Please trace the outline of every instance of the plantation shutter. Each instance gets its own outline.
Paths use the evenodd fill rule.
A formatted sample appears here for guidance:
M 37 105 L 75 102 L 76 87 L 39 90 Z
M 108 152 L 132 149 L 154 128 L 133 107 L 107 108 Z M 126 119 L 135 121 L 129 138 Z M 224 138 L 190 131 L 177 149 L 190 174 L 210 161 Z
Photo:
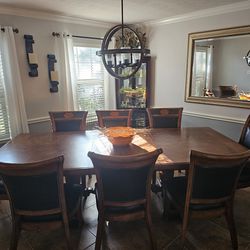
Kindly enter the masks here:
M 77 85 L 76 90 L 76 95 L 78 107 L 79 110 L 87 110 L 88 112 L 87 121 L 88 125 L 93 125 L 97 120 L 95 110 L 100 109 L 104 109 L 104 71 L 102 62 L 100 57 L 96 55 L 97 48 L 86 47 L 74 46 L 74 57 L 76 76 Z
M 8 116 L 8 112 L 6 100 L 6 94 L 4 80 L 3 66 L 2 61 L 2 57 L 0 52 L 0 141 L 8 140 L 10 138 L 10 134 Z

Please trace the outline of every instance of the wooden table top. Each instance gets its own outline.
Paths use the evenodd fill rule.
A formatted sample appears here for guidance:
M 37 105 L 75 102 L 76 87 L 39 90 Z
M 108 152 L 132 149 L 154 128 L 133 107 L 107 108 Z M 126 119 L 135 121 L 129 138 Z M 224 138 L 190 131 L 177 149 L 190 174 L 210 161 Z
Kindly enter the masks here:
M 189 161 L 189 156 L 191 149 L 197 150 L 209 153 L 222 154 L 230 154 L 242 152 L 246 150 L 244 147 L 210 128 L 192 128 L 170 129 L 138 129 L 135 137 L 129 146 L 121 147 L 113 147 L 111 143 L 99 131 L 73 132 L 46 133 L 44 134 L 23 134 L 19 135 L 0 149 L 0 162 L 17 163 L 33 162 L 43 160 L 64 154 L 64 167 L 65 173 L 78 174 L 94 174 L 94 171 L 91 160 L 87 156 L 88 151 L 92 151 L 103 154 L 112 155 L 131 155 L 151 151 L 157 147 L 163 148 L 163 153 L 157 162 L 156 170 L 167 169 L 184 169 L 188 167 Z

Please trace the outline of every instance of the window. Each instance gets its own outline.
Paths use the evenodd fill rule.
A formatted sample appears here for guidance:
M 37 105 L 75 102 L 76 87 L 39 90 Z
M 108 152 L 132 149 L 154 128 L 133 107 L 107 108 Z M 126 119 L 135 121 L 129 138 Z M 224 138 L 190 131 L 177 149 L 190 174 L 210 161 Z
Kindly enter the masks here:
M 9 123 L 8 116 L 8 110 L 6 100 L 6 94 L 4 80 L 4 74 L 3 72 L 2 57 L 0 52 L 0 141 L 4 141 L 9 139 L 10 137 Z
M 74 46 L 74 58 L 76 77 L 77 82 L 76 93 L 77 102 L 79 110 L 88 110 L 87 123 L 90 126 L 95 124 L 97 120 L 95 110 L 100 109 L 104 109 L 104 74 L 103 65 L 100 57 L 96 55 L 97 48 L 90 47 Z
M 195 78 L 192 80 L 196 82 L 192 85 L 197 87 L 196 88 L 192 90 L 192 95 L 195 96 L 203 96 L 204 94 L 204 90 L 210 88 L 211 75 L 212 65 L 212 47 L 210 46 L 196 46 L 195 56 L 194 61 L 194 65 L 193 69 L 195 74 Z

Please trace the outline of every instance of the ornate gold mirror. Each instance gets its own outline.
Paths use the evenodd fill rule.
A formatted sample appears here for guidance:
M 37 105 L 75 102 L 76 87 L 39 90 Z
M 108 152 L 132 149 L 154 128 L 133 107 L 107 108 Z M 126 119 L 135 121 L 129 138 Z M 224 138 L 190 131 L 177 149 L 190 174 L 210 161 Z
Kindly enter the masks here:
M 188 102 L 210 104 L 248 108 L 250 108 L 250 67 L 246 61 L 247 54 L 250 48 L 250 26 L 243 26 L 231 28 L 214 30 L 210 31 L 194 33 L 190 33 L 188 39 L 188 58 L 187 65 L 186 88 L 186 92 L 185 101 Z

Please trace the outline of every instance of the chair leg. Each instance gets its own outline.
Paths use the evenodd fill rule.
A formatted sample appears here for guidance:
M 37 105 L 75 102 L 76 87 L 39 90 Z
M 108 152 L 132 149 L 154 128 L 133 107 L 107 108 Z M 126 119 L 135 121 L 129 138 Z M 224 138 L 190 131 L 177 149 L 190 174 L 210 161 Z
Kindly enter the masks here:
M 62 217 L 63 215 L 63 222 L 65 237 L 66 237 L 67 249 L 70 250 L 72 249 L 71 245 L 70 236 L 69 226 L 68 219 L 67 215 L 63 214 Z
M 17 247 L 20 234 L 20 228 L 19 217 L 18 219 L 17 217 L 12 220 L 12 230 L 11 239 L 10 246 L 10 250 L 17 250 Z
M 188 213 L 184 213 L 182 226 L 181 239 L 181 244 L 183 248 L 184 246 L 185 240 L 187 231 L 188 223 L 188 218 L 189 220 L 188 216 Z
M 230 233 L 232 245 L 233 249 L 238 249 L 238 245 L 237 234 L 236 228 L 234 220 L 233 211 L 233 204 L 234 203 L 230 202 L 231 203 L 226 206 L 225 216 L 228 226 Z
M 83 217 L 82 213 L 84 205 L 83 202 L 84 199 L 81 197 L 80 203 L 77 209 L 76 216 L 77 220 L 79 224 L 79 226 L 82 226 L 84 222 L 83 219 Z
M 163 217 L 166 218 L 170 213 L 170 201 L 167 195 L 166 184 L 166 179 L 163 179 L 162 182 L 162 191 L 163 207 Z
M 151 247 L 151 249 L 156 250 L 157 248 L 156 242 L 153 235 L 152 226 L 152 221 L 151 216 L 149 212 L 145 212 L 147 213 L 146 216 L 146 222 L 149 235 L 150 239 Z
M 105 221 L 103 216 L 99 214 L 98 219 L 97 233 L 96 238 L 95 250 L 99 250 L 101 249 L 101 245 L 104 229 L 104 225 Z

